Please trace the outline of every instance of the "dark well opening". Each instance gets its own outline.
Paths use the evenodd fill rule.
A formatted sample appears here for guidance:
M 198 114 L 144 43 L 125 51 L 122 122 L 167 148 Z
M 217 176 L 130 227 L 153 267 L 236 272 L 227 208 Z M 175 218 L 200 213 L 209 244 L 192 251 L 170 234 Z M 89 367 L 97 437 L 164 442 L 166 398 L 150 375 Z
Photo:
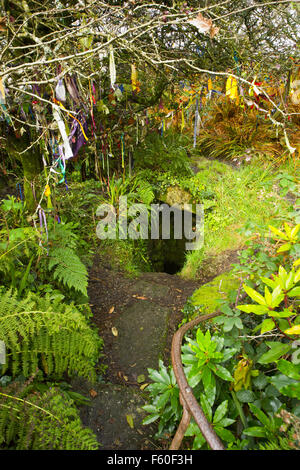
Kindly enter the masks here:
M 165 272 L 169 274 L 175 274 L 181 270 L 184 264 L 186 255 L 186 242 L 192 241 L 185 238 L 184 231 L 184 215 L 185 211 L 178 209 L 172 209 L 169 214 L 165 215 L 160 213 L 159 222 L 159 239 L 149 239 L 148 250 L 153 269 L 156 272 Z M 169 239 L 162 239 L 163 223 L 163 217 L 169 217 L 170 223 L 170 235 Z M 195 215 L 189 213 L 191 220 L 191 224 L 195 226 Z M 181 225 L 181 234 L 180 238 L 174 238 L 178 236 L 178 230 L 179 222 Z

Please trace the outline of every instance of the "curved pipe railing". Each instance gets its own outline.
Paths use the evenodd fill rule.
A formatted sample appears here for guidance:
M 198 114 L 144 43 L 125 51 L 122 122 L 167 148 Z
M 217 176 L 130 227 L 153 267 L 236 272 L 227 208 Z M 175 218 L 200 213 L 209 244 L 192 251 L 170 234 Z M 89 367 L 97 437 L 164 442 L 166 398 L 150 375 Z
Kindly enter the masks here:
M 173 337 L 171 354 L 173 369 L 180 392 L 180 401 L 183 407 L 183 416 L 170 446 L 170 450 L 178 450 L 180 446 L 186 430 L 190 422 L 191 416 L 193 416 L 204 437 L 212 450 L 225 450 L 224 446 L 208 421 L 196 399 L 193 394 L 191 387 L 188 384 L 184 371 L 181 359 L 181 350 L 183 337 L 187 331 L 202 322 L 221 314 L 221 312 L 216 312 L 211 314 L 200 316 L 179 328 Z

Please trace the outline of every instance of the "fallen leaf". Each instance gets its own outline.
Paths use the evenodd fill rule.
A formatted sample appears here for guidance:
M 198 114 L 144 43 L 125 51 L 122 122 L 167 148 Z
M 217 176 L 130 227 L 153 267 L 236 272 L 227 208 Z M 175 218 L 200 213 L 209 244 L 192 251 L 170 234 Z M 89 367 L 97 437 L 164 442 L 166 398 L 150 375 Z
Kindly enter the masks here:
M 113 313 L 115 308 L 116 307 L 112 306 L 109 311 L 109 314 Z
M 91 397 L 94 398 L 97 396 L 97 392 L 93 389 L 91 389 L 90 392 L 89 391 Z
M 133 429 L 134 427 L 133 419 L 132 415 L 126 415 L 126 419 L 129 426 Z
M 143 374 L 139 375 L 137 378 L 137 382 L 140 383 L 144 382 L 145 380 L 145 375 Z
M 148 383 L 144 383 L 146 384 L 142 384 L 140 387 L 140 390 L 144 391 L 143 390 L 150 384 Z
M 112 334 L 115 336 L 118 336 L 118 332 L 117 328 L 113 327 L 112 326 L 111 332 L 112 330 Z

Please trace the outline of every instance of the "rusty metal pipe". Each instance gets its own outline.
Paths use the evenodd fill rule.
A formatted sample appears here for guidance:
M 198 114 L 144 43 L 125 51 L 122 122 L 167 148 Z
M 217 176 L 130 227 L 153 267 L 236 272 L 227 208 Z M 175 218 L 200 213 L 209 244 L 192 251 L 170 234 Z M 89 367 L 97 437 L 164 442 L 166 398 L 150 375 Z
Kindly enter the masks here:
M 192 414 L 204 437 L 212 450 L 225 450 L 224 446 L 208 421 L 196 399 L 193 394 L 191 387 L 188 384 L 184 371 L 181 359 L 181 349 L 183 337 L 187 331 L 202 322 L 219 315 L 222 312 L 215 312 L 211 314 L 201 316 L 182 326 L 173 336 L 171 355 L 173 368 L 177 383 L 179 387 L 183 403 L 184 412 L 184 416 L 179 426 L 181 430 L 187 421 L 186 419 L 189 412 Z M 176 439 L 177 444 L 179 449 L 181 442 L 178 443 L 178 439 Z M 175 445 L 173 441 L 171 445 Z

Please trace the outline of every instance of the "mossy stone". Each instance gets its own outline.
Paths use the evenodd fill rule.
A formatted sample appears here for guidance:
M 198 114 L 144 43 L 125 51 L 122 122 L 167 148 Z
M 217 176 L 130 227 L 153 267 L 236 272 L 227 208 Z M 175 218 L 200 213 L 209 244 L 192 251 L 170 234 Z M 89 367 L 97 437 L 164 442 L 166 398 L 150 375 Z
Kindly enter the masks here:
M 193 305 L 201 306 L 203 313 L 212 313 L 217 310 L 220 304 L 219 300 L 225 300 L 227 296 L 230 291 L 238 289 L 240 282 L 231 272 L 226 272 L 216 277 L 210 282 L 202 286 L 194 292 L 191 298 Z
M 189 192 L 186 191 L 177 185 L 173 186 L 168 187 L 165 193 L 159 195 L 159 200 L 169 205 L 170 206 L 175 206 L 181 209 L 184 209 L 184 205 L 186 202 L 186 204 L 190 203 L 192 198 Z

